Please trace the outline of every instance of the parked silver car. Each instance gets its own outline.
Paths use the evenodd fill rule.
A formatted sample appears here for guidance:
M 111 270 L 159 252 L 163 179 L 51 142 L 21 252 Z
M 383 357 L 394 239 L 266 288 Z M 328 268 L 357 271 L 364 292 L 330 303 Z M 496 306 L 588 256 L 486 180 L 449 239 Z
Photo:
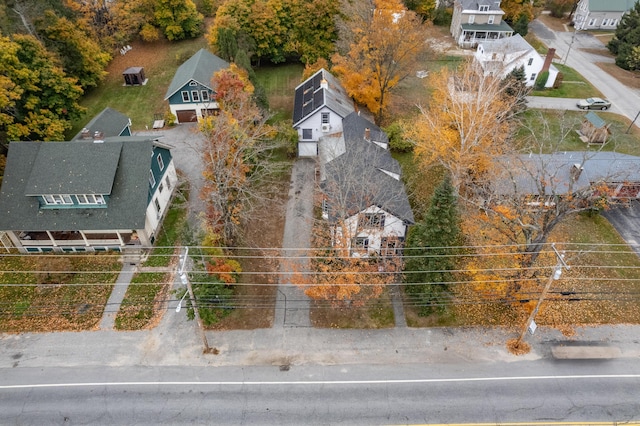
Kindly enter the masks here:
M 586 110 L 589 109 L 601 110 L 605 110 L 611 107 L 611 102 L 605 99 L 595 97 L 579 100 L 576 104 L 578 108 Z

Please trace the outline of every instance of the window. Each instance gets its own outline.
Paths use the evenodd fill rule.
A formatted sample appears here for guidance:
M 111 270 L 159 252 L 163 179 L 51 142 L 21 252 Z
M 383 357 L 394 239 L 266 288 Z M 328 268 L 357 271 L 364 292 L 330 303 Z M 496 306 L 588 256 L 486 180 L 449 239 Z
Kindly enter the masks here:
M 302 132 L 302 139 L 311 139 L 313 138 L 313 134 L 312 129 L 303 129 Z
M 79 204 L 86 205 L 105 204 L 105 201 L 103 195 L 99 194 L 78 194 L 77 193 L 76 198 Z
M 487 5 L 479 5 L 479 11 L 489 11 L 489 6 Z
M 155 187 L 156 183 L 155 177 L 154 176 L 152 170 L 150 170 L 149 175 L 149 183 L 152 188 Z
M 162 157 L 160 153 L 157 156 L 157 162 L 159 167 L 161 171 L 164 170 L 164 165 Z
M 530 66 L 531 66 L 533 62 L 533 58 L 529 58 L 527 65 Z
M 468 23 L 471 24 L 473 24 L 475 19 L 475 15 L 470 15 L 468 19 Z
M 197 86 L 198 84 L 198 83 L 194 81 L 190 81 L 189 86 Z
M 384 227 L 385 215 L 380 213 L 368 213 L 359 215 L 359 219 L 358 228 L 380 228 Z
M 330 122 L 330 114 L 327 112 L 323 112 L 321 115 L 322 124 L 329 124 Z
M 530 79 L 530 81 L 534 81 L 536 77 L 537 74 L 536 73 L 532 73 Z
M 192 91 L 191 94 L 193 102 L 199 102 L 200 100 L 199 92 L 197 91 Z
M 367 250 L 369 246 L 369 241 L 368 237 L 356 237 L 353 242 L 353 246 L 355 250 Z
M 495 15 L 494 17 L 494 15 L 490 15 L 488 19 L 488 24 L 494 24 Z
M 182 94 L 182 98 L 183 102 L 190 102 L 190 100 L 189 93 L 186 91 L 182 91 L 181 94 Z
M 53 195 L 43 195 L 43 198 L 45 202 L 45 204 L 50 205 L 72 205 L 74 204 L 72 199 L 71 196 L 67 195 L 60 195 L 57 194 Z
M 154 202 L 157 212 L 159 213 L 161 211 L 161 207 L 159 202 L 157 198 L 153 200 L 155 201 Z
M 164 188 L 164 186 L 162 182 L 161 182 L 158 188 L 159 193 L 163 193 L 162 192 Z
M 208 102 L 210 100 L 209 93 L 208 91 L 204 90 L 202 90 L 201 93 L 202 101 L 204 102 Z
M 597 21 L 597 19 L 593 18 L 591 18 L 588 25 L 591 26 L 595 26 Z
M 166 176 L 165 183 L 166 181 L 166 185 L 168 189 L 171 189 L 171 183 L 169 177 L 170 176 Z

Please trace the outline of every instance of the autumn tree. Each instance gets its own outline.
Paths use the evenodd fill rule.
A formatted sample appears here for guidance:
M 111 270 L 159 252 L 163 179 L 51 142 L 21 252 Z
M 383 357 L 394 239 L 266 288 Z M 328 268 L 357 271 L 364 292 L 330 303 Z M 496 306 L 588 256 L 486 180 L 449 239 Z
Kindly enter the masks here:
M 492 76 L 485 76 L 477 72 L 472 63 L 466 62 L 457 69 L 443 68 L 429 76 L 429 85 L 433 90 L 427 106 L 420 106 L 421 114 L 406 131 L 406 135 L 416 144 L 415 150 L 420 164 L 425 167 L 440 165 L 450 174 L 452 183 L 458 193 L 463 192 L 466 184 L 480 178 L 489 171 L 492 157 L 506 153 L 510 148 L 507 143 L 511 133 L 511 125 L 510 121 L 516 98 L 504 96 L 506 87 L 500 78 Z
M 415 12 L 406 10 L 401 0 L 367 0 L 358 3 L 358 10 L 346 16 L 347 21 L 341 27 L 339 50 L 332 58 L 333 66 L 332 71 L 339 76 L 342 84 L 349 94 L 358 102 L 364 105 L 380 119 L 383 115 L 393 91 L 402 80 L 415 73 L 418 61 L 428 50 L 426 42 L 427 28 Z M 345 50 L 340 52 L 340 45 Z
M 67 77 L 54 58 L 35 37 L 25 35 L 14 35 L 12 39 L 0 36 L 0 90 L 0 135 L 2 140 L 63 140 L 65 131 L 71 128 L 71 120 L 77 119 L 84 110 L 77 102 L 83 91 L 74 78 Z
M 66 74 L 77 78 L 80 85 L 85 89 L 96 86 L 103 80 L 106 75 L 105 67 L 111 59 L 111 55 L 103 51 L 97 42 L 70 20 L 66 18 L 57 16 L 53 11 L 49 10 L 37 22 L 38 33 L 43 34 L 44 42 L 51 52 L 55 52 L 61 63 Z
M 315 300 L 329 301 L 333 307 L 356 307 L 363 306 L 366 301 L 380 297 L 386 287 L 393 282 L 397 268 L 395 263 L 379 256 L 366 257 L 352 256 L 350 247 L 353 236 L 349 231 L 349 226 L 343 222 L 335 223 L 331 226 L 326 222 L 319 222 L 314 225 L 311 258 L 303 271 L 299 266 L 292 265 L 293 273 L 291 279 L 294 284 L 303 289 L 306 295 Z
M 204 20 L 203 15 L 197 11 L 196 7 L 192 0 L 156 0 L 154 12 L 155 25 L 162 30 L 167 39 L 171 41 L 197 37 L 202 33 L 202 27 Z
M 447 282 L 452 280 L 452 275 L 450 271 L 454 269 L 456 263 L 454 259 L 455 251 L 450 248 L 460 244 L 460 226 L 458 216 L 456 197 L 449 177 L 445 175 L 443 182 L 437 187 L 434 194 L 424 220 L 417 223 L 410 229 L 405 248 L 405 291 L 411 299 L 411 303 L 419 306 L 420 315 L 427 315 L 442 309 L 448 298 L 450 298 Z
M 205 186 L 201 194 L 207 205 L 207 218 L 214 232 L 229 246 L 239 237 L 242 223 L 250 218 L 255 201 L 268 196 L 272 181 L 279 170 L 280 164 L 271 160 L 271 156 L 278 143 L 272 139 L 273 130 L 266 122 L 267 118 L 255 104 L 252 97 L 253 89 L 246 72 L 232 64 L 231 68 L 217 72 L 212 82 L 217 94 L 216 99 L 220 106 L 219 114 L 205 117 L 200 124 L 199 128 L 206 140 L 203 152 Z
M 523 112 L 527 109 L 527 102 L 526 98 L 532 89 L 526 86 L 527 81 L 524 66 L 520 67 L 517 67 L 507 74 L 503 80 L 504 88 L 504 95 L 508 98 L 512 98 L 510 102 L 508 99 L 507 103 L 512 106 L 512 114 L 517 115 Z
M 320 57 L 328 57 L 333 49 L 333 41 L 337 37 L 333 17 L 338 11 L 338 0 L 228 0 L 218 8 L 215 20 L 209 31 L 207 38 L 213 50 L 224 55 L 234 51 L 233 40 L 237 40 L 237 48 L 246 50 L 247 54 L 256 62 L 266 59 L 274 63 L 280 63 L 291 57 L 298 57 L 304 62 L 313 62 Z

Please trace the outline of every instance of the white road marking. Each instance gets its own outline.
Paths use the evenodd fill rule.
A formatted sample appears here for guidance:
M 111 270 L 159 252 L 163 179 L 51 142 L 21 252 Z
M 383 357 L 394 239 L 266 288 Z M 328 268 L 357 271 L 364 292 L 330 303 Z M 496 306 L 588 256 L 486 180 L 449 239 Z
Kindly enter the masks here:
M 296 381 L 167 381 L 131 382 L 100 382 L 78 383 L 54 383 L 7 385 L 0 385 L 0 389 L 45 388 L 86 387 L 114 387 L 121 386 L 125 387 L 136 386 L 244 386 L 248 385 L 255 386 L 327 385 L 371 385 L 437 383 L 493 382 L 522 381 L 565 380 L 596 379 L 640 379 L 640 374 L 623 374 L 619 375 L 573 375 L 551 376 L 527 376 L 505 377 L 470 378 L 416 379 L 366 380 L 336 380 L 310 381 L 306 380 Z

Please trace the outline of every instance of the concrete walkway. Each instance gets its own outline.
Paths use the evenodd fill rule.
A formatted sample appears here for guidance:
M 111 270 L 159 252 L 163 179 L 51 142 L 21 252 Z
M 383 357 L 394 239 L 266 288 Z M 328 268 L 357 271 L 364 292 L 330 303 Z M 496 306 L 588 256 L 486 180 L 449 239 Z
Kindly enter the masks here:
M 129 263 L 124 263 L 123 267 L 116 281 L 115 285 L 107 302 L 103 316 L 100 323 L 100 330 L 113 330 L 115 323 L 115 319 L 132 278 L 136 270 L 137 266 Z
M 283 250 L 282 254 L 286 260 L 280 263 L 280 279 L 276 302 L 274 324 L 274 328 L 289 327 L 311 327 L 309 316 L 310 301 L 302 289 L 292 283 L 292 272 L 306 270 L 308 262 L 306 259 L 291 259 L 298 256 L 306 256 L 311 245 L 311 232 L 313 224 L 313 198 L 315 182 L 315 161 L 308 159 L 298 159 L 294 164 L 291 176 L 291 181 L 287 206 L 285 216 L 285 223 L 283 239 Z

